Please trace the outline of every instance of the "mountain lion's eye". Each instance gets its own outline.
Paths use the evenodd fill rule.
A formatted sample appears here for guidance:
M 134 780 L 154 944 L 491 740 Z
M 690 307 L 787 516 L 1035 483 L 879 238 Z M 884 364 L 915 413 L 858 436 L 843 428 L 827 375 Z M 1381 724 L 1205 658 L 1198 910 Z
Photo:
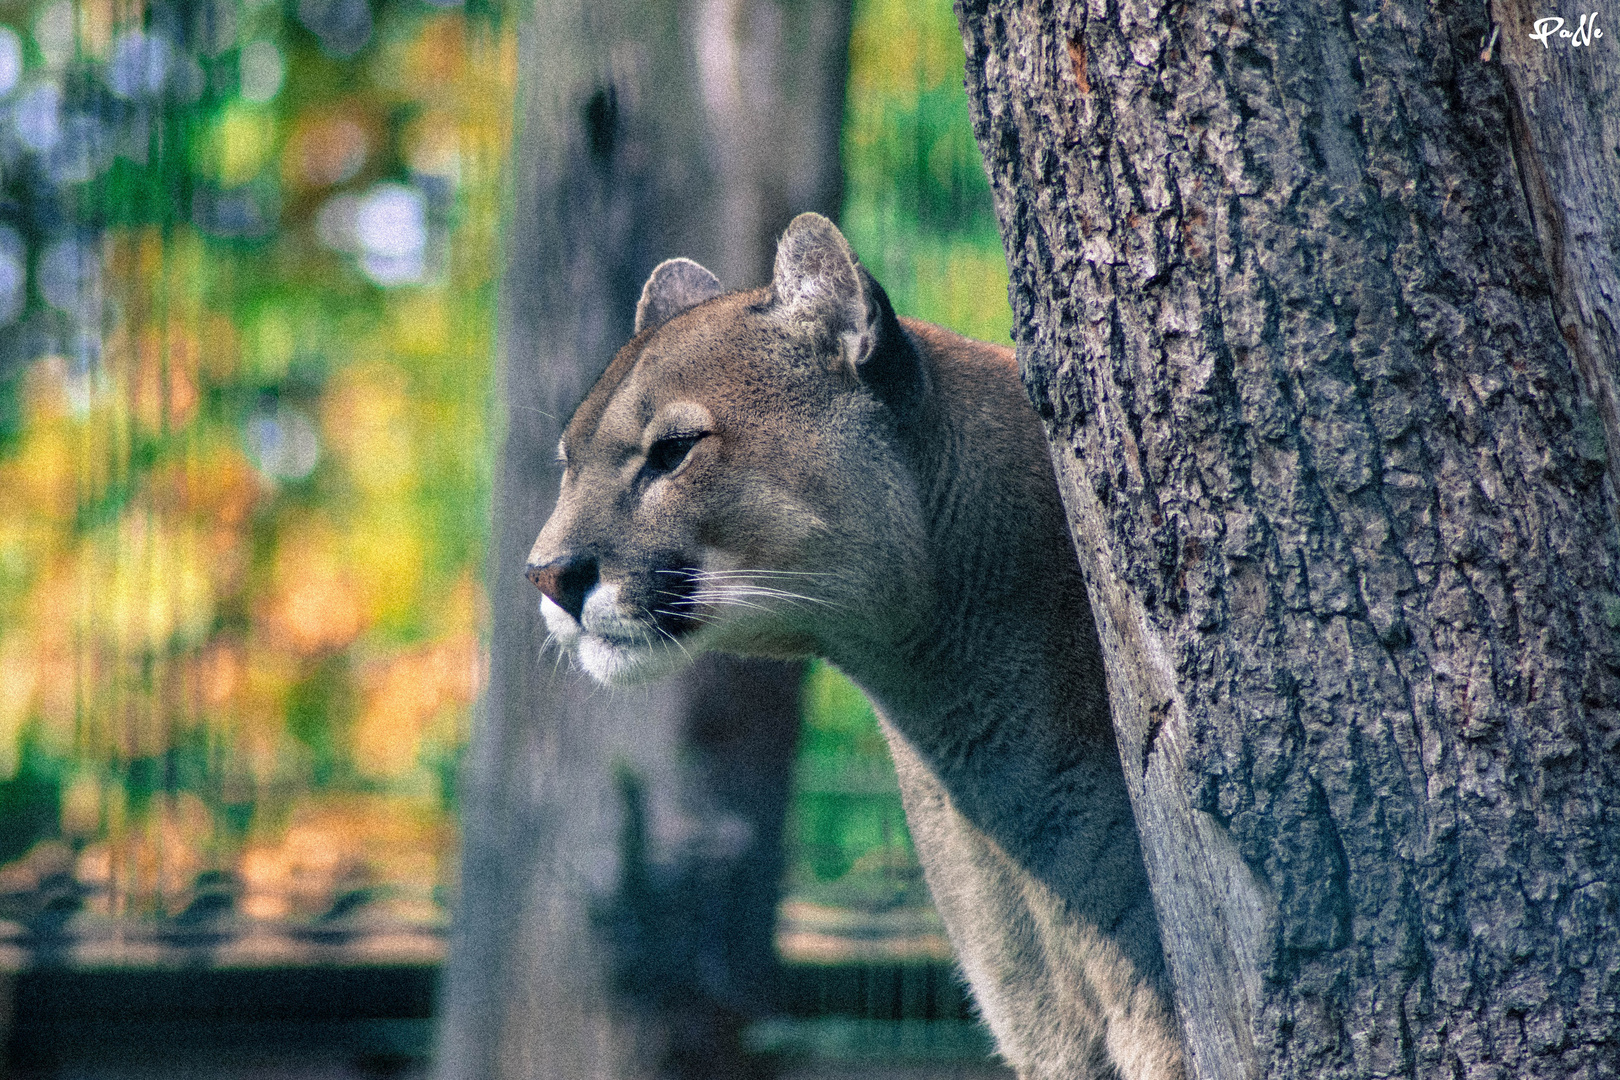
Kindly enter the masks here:
M 704 436 L 700 433 L 683 433 L 667 435 L 657 440 L 648 451 L 646 462 L 647 469 L 655 473 L 669 473 L 676 469 L 686 457 L 690 451 Z

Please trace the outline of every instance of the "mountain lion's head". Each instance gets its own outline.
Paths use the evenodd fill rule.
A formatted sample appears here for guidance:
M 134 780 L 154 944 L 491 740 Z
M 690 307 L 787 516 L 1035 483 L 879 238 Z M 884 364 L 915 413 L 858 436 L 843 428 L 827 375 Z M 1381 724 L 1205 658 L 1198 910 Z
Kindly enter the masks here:
M 827 654 L 833 642 L 859 639 L 873 619 L 892 624 L 916 609 L 923 531 L 919 492 L 899 434 L 906 426 L 927 423 L 925 376 L 910 338 L 835 226 L 816 214 L 796 218 L 779 243 L 772 283 L 754 291 L 726 294 L 711 273 L 687 259 L 665 261 L 649 277 L 636 311 L 635 332 L 572 417 L 557 450 L 564 469 L 560 498 L 528 557 L 528 577 L 540 588 L 547 629 L 603 682 L 627 682 L 662 674 L 704 650 L 782 657 Z

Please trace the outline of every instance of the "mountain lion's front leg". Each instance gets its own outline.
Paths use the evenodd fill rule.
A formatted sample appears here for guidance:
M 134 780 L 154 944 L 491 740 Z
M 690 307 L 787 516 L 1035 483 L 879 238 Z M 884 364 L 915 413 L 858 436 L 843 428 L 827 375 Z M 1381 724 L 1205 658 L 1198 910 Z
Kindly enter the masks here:
M 1185 1080 L 1177 1025 L 1162 994 L 1140 976 L 1118 948 L 1067 910 L 1067 905 L 957 811 L 944 787 L 907 741 L 886 720 L 882 723 L 896 766 L 910 830 L 936 904 L 1000 1052 L 1023 1080 Z

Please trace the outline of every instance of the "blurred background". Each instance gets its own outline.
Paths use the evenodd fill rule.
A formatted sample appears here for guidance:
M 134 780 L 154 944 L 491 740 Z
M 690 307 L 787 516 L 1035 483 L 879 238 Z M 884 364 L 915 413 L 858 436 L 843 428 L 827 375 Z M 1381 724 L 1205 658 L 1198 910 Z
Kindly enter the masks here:
M 522 152 L 548 140 L 521 102 L 547 29 L 507 0 L 0 0 L 0 1037 L 15 1076 L 321 1076 L 425 1074 L 433 1067 L 440 979 L 461 894 L 457 870 L 475 705 L 489 684 L 490 600 L 488 566 L 502 439 L 524 403 L 500 389 L 502 267 L 525 214 Z M 780 966 L 765 1002 L 742 1011 L 740 1038 L 764 1071 L 904 1068 L 967 1076 L 987 1058 L 911 850 L 883 740 L 862 695 L 826 666 L 791 673 L 799 691 L 774 911 L 764 913 Z M 842 228 L 900 310 L 993 342 L 1009 340 L 1005 264 L 962 88 L 962 47 L 948 3 L 858 0 L 837 48 L 848 51 L 835 198 Z M 633 104 L 608 95 L 582 104 L 591 123 Z M 721 277 L 737 287 L 764 280 L 745 258 Z M 708 3 L 698 16 L 729 18 L 727 4 Z

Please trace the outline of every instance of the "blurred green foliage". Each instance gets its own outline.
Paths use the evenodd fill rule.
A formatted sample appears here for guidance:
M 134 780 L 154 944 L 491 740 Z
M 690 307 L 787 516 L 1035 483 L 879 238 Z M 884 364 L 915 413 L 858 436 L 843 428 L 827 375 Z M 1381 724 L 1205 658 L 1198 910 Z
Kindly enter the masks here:
M 965 53 L 950 4 L 934 0 L 914 4 L 890 0 L 858 0 L 852 38 L 843 150 L 847 192 L 841 225 L 863 261 L 885 287 L 899 312 L 943 325 L 977 339 L 1009 345 L 1012 320 L 1007 298 L 1008 276 L 987 178 L 972 132 L 964 83 Z

